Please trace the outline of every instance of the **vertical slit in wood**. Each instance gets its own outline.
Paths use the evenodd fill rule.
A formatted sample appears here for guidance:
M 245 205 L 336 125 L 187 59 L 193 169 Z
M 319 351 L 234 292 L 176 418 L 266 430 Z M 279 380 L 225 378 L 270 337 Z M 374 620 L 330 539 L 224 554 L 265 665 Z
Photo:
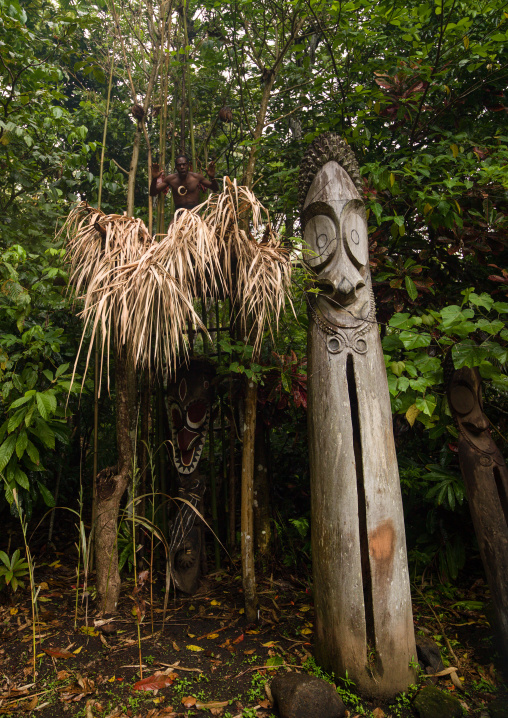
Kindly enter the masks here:
M 498 466 L 494 466 L 493 473 L 494 471 L 494 477 L 497 489 L 497 491 L 501 507 L 505 520 L 506 525 L 508 526 L 508 498 L 505 485 L 500 471 Z
M 371 574 L 370 569 L 367 524 L 367 511 L 363 468 L 361 436 L 358 401 L 355 378 L 353 357 L 350 353 L 347 358 L 347 364 L 346 373 L 350 406 L 357 485 L 359 531 L 361 558 L 362 580 L 364 601 L 367 648 L 368 652 L 376 648 Z

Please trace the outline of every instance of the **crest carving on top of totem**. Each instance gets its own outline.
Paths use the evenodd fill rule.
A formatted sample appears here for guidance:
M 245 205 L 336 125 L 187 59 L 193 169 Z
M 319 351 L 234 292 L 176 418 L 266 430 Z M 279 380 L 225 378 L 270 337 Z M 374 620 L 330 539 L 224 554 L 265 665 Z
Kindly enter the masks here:
M 368 351 L 364 336 L 375 323 L 375 307 L 370 273 L 367 222 L 364 206 L 360 196 L 361 180 L 356 159 L 346 142 L 333 133 L 325 133 L 310 146 L 302 162 L 300 176 L 300 195 L 302 230 L 304 241 L 304 261 L 315 277 L 315 286 L 320 292 L 308 294 L 309 309 L 315 321 L 325 335 L 328 351 L 335 355 L 347 347 L 360 354 Z M 344 188 L 345 197 L 337 196 L 337 187 Z

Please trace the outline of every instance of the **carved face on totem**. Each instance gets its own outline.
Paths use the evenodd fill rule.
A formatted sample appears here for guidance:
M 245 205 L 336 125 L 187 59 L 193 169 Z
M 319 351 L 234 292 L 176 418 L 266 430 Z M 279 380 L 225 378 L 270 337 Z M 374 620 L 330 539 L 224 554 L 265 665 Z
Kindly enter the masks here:
M 211 384 L 214 374 L 214 370 L 209 363 L 196 360 L 191 360 L 188 367 L 184 367 L 177 372 L 177 378 L 175 383 L 168 386 L 168 394 L 167 399 L 173 447 L 174 462 L 178 473 L 182 475 L 190 475 L 196 470 L 204 447 L 209 422 L 211 399 Z
M 493 460 L 499 464 L 504 462 L 498 448 L 492 438 L 489 429 L 489 420 L 483 412 L 483 406 L 481 390 L 481 379 L 478 369 L 463 367 L 453 373 L 448 389 L 448 399 L 450 407 L 457 421 L 461 435 L 471 448 L 483 455 L 479 462 L 486 466 L 490 466 Z
M 368 349 L 363 334 L 374 320 L 374 304 L 370 277 L 367 221 L 364 207 L 357 190 L 347 172 L 336 161 L 328 161 L 317 173 L 309 190 L 302 214 L 303 235 L 305 243 L 304 260 L 315 275 L 319 294 L 313 296 L 311 307 L 316 319 L 330 336 L 327 341 L 329 352 L 336 353 L 352 340 L 356 351 L 363 353 Z M 350 337 L 342 330 L 351 330 L 354 337 Z

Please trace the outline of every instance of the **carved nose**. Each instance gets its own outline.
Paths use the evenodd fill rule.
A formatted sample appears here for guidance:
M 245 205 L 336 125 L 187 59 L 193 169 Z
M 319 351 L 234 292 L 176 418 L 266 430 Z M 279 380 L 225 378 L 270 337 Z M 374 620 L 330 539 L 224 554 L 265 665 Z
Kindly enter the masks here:
M 337 287 L 336 292 L 342 304 L 347 305 L 353 303 L 357 297 L 357 291 L 365 286 L 363 279 L 359 279 L 353 284 L 347 277 L 343 277 Z

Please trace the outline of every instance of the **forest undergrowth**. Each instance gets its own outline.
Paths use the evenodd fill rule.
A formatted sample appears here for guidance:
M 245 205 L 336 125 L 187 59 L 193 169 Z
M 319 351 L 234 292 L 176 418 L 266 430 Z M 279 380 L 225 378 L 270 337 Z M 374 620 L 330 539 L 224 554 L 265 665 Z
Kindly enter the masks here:
M 152 593 L 146 582 L 139 593 L 131 576 L 124 574 L 120 601 L 116 615 L 99 617 L 96 612 L 93 573 L 84 591 L 82 575 L 76 590 L 77 556 L 70 523 L 62 522 L 52 545 L 33 546 L 36 607 L 34 628 L 28 581 L 15 592 L 3 590 L 0 608 L 0 715 L 35 715 L 47 718 L 65 715 L 87 718 L 147 718 L 215 715 L 224 718 L 271 718 L 278 715 L 271 702 L 270 681 L 281 671 L 307 672 L 333 683 L 345 704 L 348 717 L 401 718 L 417 715 L 412 704 L 419 690 L 431 681 L 460 700 L 466 716 L 489 717 L 489 706 L 508 704 L 507 676 L 499 660 L 489 619 L 489 590 L 483 578 L 479 562 L 471 561 L 472 569 L 455 584 L 442 583 L 430 575 L 413 583 L 413 610 L 416 635 L 430 637 L 439 645 L 445 669 L 443 676 L 429 679 L 419 669 L 417 682 L 390 702 L 369 701 L 359 696 L 352 681 L 327 675 L 316 663 L 313 654 L 314 607 L 311 575 L 304 562 L 296 572 L 276 559 L 259 571 L 259 621 L 250 625 L 244 616 L 239 559 L 207 575 L 194 597 L 171 594 L 164 614 L 164 579 L 155 572 Z M 17 527 L 11 526 L 11 546 L 22 538 Z M 34 634 L 36 645 L 34 677 L 32 645 Z

